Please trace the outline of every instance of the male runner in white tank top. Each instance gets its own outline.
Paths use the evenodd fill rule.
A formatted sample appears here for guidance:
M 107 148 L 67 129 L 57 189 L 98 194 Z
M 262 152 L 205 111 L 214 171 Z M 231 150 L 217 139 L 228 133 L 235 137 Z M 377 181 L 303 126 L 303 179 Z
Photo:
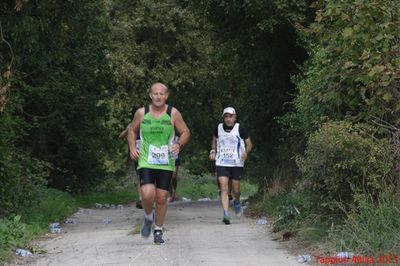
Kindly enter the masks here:
M 226 224 L 230 224 L 230 217 L 228 209 L 229 205 L 228 185 L 230 179 L 232 182 L 232 190 L 235 198 L 234 201 L 234 207 L 237 218 L 240 218 L 242 214 L 242 210 L 240 202 L 240 180 L 242 176 L 244 168 L 244 163 L 253 146 L 247 131 L 238 123 L 236 123 L 236 113 L 235 109 L 231 107 L 228 107 L 223 110 L 223 123 L 220 123 L 215 130 L 212 138 L 209 159 L 216 161 L 216 169 L 218 181 L 221 189 L 221 203 L 224 212 L 222 221 Z

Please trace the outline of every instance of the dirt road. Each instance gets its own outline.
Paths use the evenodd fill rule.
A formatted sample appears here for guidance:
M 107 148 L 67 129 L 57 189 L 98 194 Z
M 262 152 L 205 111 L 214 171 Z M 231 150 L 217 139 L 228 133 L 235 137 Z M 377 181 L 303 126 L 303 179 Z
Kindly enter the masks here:
M 299 265 L 294 255 L 290 255 L 276 242 L 272 241 L 265 225 L 257 225 L 254 219 L 244 217 L 240 219 L 232 218 L 232 225 L 224 225 L 221 221 L 221 208 L 218 201 L 176 202 L 169 205 L 164 233 L 166 244 L 161 246 L 152 244 L 152 237 L 144 239 L 136 232 L 142 222 L 143 211 L 137 209 L 133 206 L 125 206 L 121 209 L 82 209 L 73 216 L 76 220 L 77 224 L 62 224 L 62 233 L 45 237 L 34 244 L 47 252 L 43 254 L 36 254 L 32 257 L 18 258 L 15 264 L 20 265 L 136 265 L 144 266 L 185 265 L 238 265 L 242 266 L 261 265 Z M 112 218 L 111 222 L 107 224 L 107 218 Z

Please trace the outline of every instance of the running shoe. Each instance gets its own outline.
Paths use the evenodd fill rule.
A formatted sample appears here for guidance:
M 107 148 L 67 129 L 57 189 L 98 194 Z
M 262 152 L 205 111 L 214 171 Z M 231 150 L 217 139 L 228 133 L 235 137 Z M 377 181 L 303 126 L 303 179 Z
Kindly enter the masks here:
M 231 224 L 230 219 L 230 217 L 228 216 L 224 216 L 224 217 L 222 221 L 223 223 L 227 225 Z
M 150 236 L 152 225 L 154 218 L 154 214 L 153 216 L 153 220 L 149 220 L 145 218 L 144 221 L 143 225 L 141 229 L 141 233 L 142 237 L 148 238 Z
M 163 234 L 162 230 L 154 230 L 154 244 L 161 245 L 165 243 L 165 241 L 163 239 Z
M 242 208 L 240 202 L 241 201 L 234 201 L 234 206 L 236 217 L 240 218 L 241 217 L 243 212 L 242 213 Z

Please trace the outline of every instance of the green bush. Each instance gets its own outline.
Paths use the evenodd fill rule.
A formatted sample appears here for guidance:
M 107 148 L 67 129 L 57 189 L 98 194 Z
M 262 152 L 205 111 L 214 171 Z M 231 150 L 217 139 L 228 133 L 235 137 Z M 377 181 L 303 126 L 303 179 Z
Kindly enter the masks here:
M 194 200 L 207 197 L 212 198 L 218 198 L 218 190 L 217 179 L 215 175 L 208 173 L 199 174 L 194 174 L 183 167 L 179 167 L 177 192 L 180 197 L 185 197 Z M 246 180 L 241 180 L 241 197 L 247 197 L 255 193 L 256 193 L 257 189 L 256 185 L 250 183 Z
M 0 220 L 0 266 L 3 261 L 10 260 L 12 251 L 18 248 L 24 248 L 35 252 L 34 247 L 30 246 L 30 241 L 36 236 L 49 231 L 48 227 L 50 223 L 57 222 L 61 222 L 75 211 L 77 207 L 75 200 L 67 193 L 52 189 L 42 189 L 40 198 L 28 208 L 20 208 L 17 215 L 11 215 L 8 217 Z
M 35 224 L 39 226 L 42 230 L 47 230 L 50 223 L 56 222 L 60 222 L 67 217 L 76 211 L 77 207 L 78 207 L 75 198 L 71 195 L 69 193 L 50 188 L 44 188 L 41 193 L 42 195 L 38 203 L 26 209 L 20 211 L 22 217 L 22 221 L 28 224 Z
M 39 198 L 40 198 L 42 189 L 46 183 L 47 172 L 45 163 L 29 156 L 21 151 L 16 151 L 4 149 L 0 153 L 0 217 L 4 217 L 19 210 L 30 207 L 37 203 Z
M 304 220 L 312 213 L 313 213 L 315 202 L 311 194 L 303 193 L 298 193 L 294 191 L 282 193 L 266 200 L 264 204 L 268 213 L 270 213 L 278 219 L 274 222 L 273 231 L 276 232 L 283 230 L 296 231 L 301 225 Z
M 21 216 L 17 215 L 6 219 L 0 219 L 0 259 L 4 258 L 8 258 L 8 253 L 11 248 L 23 248 L 31 240 L 35 233 L 35 230 L 30 230 L 33 228 L 26 224 L 21 222 Z
M 369 193 L 374 196 L 384 187 L 393 165 L 392 159 L 389 158 L 386 148 L 388 142 L 384 139 L 379 139 L 374 137 L 374 132 L 366 125 L 359 124 L 353 125 L 349 122 L 343 121 L 338 122 L 327 122 L 316 132 L 310 136 L 307 148 L 304 155 L 298 158 L 298 164 L 302 174 L 305 179 L 303 184 L 317 195 L 322 207 L 332 211 L 333 210 L 337 211 L 353 202 L 355 193 Z

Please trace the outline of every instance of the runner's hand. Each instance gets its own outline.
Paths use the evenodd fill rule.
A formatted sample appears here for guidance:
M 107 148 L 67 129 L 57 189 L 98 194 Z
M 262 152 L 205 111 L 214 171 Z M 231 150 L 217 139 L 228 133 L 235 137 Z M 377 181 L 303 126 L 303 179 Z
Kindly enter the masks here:
M 247 153 L 244 151 L 241 156 L 241 160 L 244 161 L 247 159 Z
M 131 159 L 137 161 L 139 158 L 139 154 L 140 156 L 139 150 L 135 147 L 132 149 L 130 149 L 130 155 Z
M 216 157 L 215 150 L 211 150 L 209 155 L 209 159 L 213 161 L 215 160 L 215 155 Z
M 179 143 L 175 143 L 171 146 L 170 151 L 170 152 L 176 155 L 179 155 L 181 146 Z

